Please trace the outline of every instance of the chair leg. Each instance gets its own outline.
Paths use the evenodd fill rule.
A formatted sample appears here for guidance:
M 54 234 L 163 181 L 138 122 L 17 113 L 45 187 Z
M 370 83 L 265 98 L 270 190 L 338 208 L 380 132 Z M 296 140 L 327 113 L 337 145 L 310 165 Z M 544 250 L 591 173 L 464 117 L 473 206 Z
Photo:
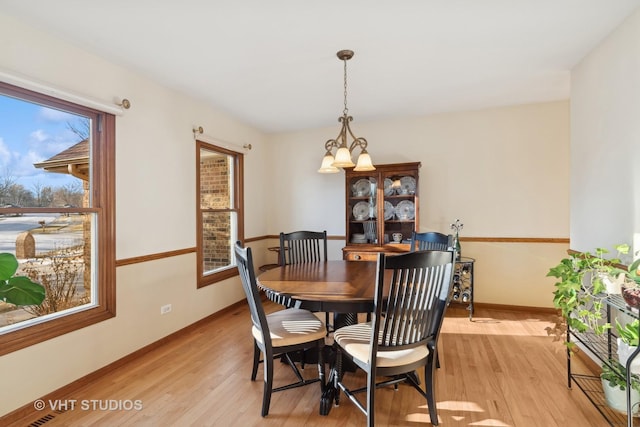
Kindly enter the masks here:
M 342 352 L 339 346 L 335 346 L 337 347 L 335 358 L 334 367 L 334 378 L 335 398 L 335 407 L 339 406 L 340 393 L 341 389 L 338 383 L 342 380 Z
M 326 332 L 326 336 L 328 337 L 330 333 L 331 328 L 330 321 L 330 314 L 329 312 L 325 312 L 325 318 Z
M 257 373 L 260 360 L 259 360 L 261 352 L 257 344 L 254 339 L 254 353 L 253 366 L 251 378 L 252 381 L 255 381 Z
M 325 369 L 324 358 L 323 354 L 324 346 L 322 343 L 318 343 L 317 347 L 318 359 L 318 375 L 321 388 L 321 394 L 323 394 L 326 388 L 325 377 Z
M 272 392 L 273 378 L 273 369 L 274 371 L 273 357 L 271 354 L 269 358 L 265 353 L 264 364 L 264 382 L 263 399 L 262 412 L 261 414 L 263 418 L 268 415 L 270 405 L 270 401 Z
M 305 350 L 301 350 L 299 351 L 300 359 L 300 363 L 301 369 L 303 369 L 304 371 L 306 360 L 306 354 Z
M 367 395 L 367 419 L 368 427 L 374 427 L 375 423 L 374 421 L 375 409 L 375 403 L 376 377 L 375 372 L 369 370 L 368 374 Z
M 425 366 L 425 392 L 429 411 L 430 419 L 432 425 L 437 426 L 438 424 L 438 418 L 435 397 L 434 378 L 436 361 L 431 357 L 428 362 Z

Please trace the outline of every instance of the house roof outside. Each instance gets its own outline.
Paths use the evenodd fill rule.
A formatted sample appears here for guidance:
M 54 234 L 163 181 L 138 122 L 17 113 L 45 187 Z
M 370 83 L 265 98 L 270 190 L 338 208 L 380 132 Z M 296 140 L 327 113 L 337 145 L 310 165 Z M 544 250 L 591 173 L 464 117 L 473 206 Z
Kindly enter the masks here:
M 76 144 L 42 162 L 35 163 L 34 167 L 43 169 L 49 172 L 69 174 L 86 181 L 89 176 L 89 144 L 88 139 L 84 139 Z

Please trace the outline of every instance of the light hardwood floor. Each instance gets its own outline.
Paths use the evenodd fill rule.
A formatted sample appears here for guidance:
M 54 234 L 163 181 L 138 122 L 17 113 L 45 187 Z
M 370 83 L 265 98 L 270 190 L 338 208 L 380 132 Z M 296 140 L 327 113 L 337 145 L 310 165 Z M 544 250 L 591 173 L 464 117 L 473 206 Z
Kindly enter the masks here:
M 344 396 L 339 407 L 333 407 L 328 417 L 318 415 L 319 384 L 273 394 L 269 417 L 260 417 L 262 394 L 262 368 L 255 382 L 250 381 L 252 353 L 248 308 L 242 305 L 195 328 L 104 376 L 67 396 L 54 396 L 61 400 L 76 399 L 76 407 L 57 414 L 48 408 L 40 413 L 40 417 L 50 414 L 51 420 L 38 426 L 344 426 L 363 426 L 366 419 Z M 477 309 L 472 323 L 463 309 L 450 309 L 444 323 L 439 347 L 441 366 L 437 373 L 436 395 L 441 426 L 596 427 L 609 425 L 577 387 L 569 390 L 566 384 L 566 360 L 562 345 L 548 338 L 544 328 L 550 324 L 550 315 L 491 309 Z M 379 389 L 376 395 L 376 424 L 380 426 L 406 426 L 429 425 L 426 403 L 410 386 L 400 385 L 398 392 L 391 388 Z M 130 401 L 141 401 L 142 409 L 104 410 L 92 409 L 92 400 L 128 405 Z M 291 370 L 277 363 L 275 385 L 292 380 Z M 363 374 L 347 373 L 353 383 L 365 383 Z M 314 364 L 304 370 L 306 377 L 318 375 Z M 266 303 L 267 312 L 278 308 L 272 303 Z M 28 425 L 37 418 L 21 421 L 19 425 Z

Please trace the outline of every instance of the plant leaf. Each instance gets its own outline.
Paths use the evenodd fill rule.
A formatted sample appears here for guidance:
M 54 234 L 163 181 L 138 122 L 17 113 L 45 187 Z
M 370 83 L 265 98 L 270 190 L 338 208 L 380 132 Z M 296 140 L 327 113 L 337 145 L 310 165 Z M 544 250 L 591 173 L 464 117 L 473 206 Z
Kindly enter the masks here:
M 628 254 L 630 249 L 630 246 L 627 244 L 621 244 L 616 246 L 615 247 L 615 248 L 619 253 L 624 254 Z
M 14 275 L 18 268 L 19 264 L 16 258 L 13 254 L 9 253 L 0 253 L 0 280 L 7 280 Z
M 31 281 L 28 277 L 22 276 L 16 276 L 18 277 L 13 277 L 0 283 L 0 299 L 11 303 L 15 305 L 36 305 L 41 304 L 45 297 L 45 288 L 40 284 Z

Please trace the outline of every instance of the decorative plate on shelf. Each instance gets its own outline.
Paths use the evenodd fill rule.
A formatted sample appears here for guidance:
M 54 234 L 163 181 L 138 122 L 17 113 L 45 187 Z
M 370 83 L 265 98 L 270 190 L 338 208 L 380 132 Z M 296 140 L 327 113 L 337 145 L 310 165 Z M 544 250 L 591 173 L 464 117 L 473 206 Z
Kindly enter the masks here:
M 403 200 L 397 204 L 395 209 L 395 213 L 398 219 L 403 220 L 410 220 L 414 219 L 415 215 L 415 207 L 413 202 L 407 200 Z
M 394 194 L 395 190 L 393 187 L 393 182 L 391 179 L 387 178 L 385 178 L 384 181 L 384 195 L 386 196 L 390 196 Z
M 400 179 L 400 188 L 397 189 L 397 194 L 407 195 L 411 195 L 415 194 L 416 188 L 416 183 L 415 179 L 411 176 L 405 176 Z
M 369 203 L 362 201 L 355 204 L 352 210 L 354 218 L 357 220 L 365 220 L 369 219 L 369 214 L 370 212 L 369 207 Z
M 395 213 L 395 209 L 393 205 L 388 201 L 384 201 L 384 221 L 389 220 L 393 218 Z
M 365 197 L 370 195 L 371 188 L 371 184 L 369 180 L 367 179 L 360 179 L 354 184 L 352 188 L 353 196 L 358 197 Z

